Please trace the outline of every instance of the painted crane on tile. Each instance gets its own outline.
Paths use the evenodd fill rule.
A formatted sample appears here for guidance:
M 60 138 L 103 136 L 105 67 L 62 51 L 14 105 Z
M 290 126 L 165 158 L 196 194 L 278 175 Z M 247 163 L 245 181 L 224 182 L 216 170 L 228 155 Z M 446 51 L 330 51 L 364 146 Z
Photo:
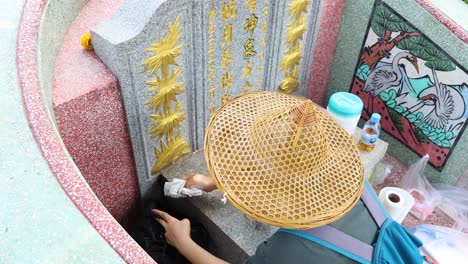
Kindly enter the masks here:
M 363 118 L 368 119 L 373 112 L 379 112 L 382 116 L 382 129 L 405 144 L 419 155 L 430 154 L 430 164 L 441 171 L 465 128 L 468 115 L 468 74 L 466 70 L 421 32 L 384 3 L 376 1 L 351 88 L 351 92 L 359 96 L 364 102 Z

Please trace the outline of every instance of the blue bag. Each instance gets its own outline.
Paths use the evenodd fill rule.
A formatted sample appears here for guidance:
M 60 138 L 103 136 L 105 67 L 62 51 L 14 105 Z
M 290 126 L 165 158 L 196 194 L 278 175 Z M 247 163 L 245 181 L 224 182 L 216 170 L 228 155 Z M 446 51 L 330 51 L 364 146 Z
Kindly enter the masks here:
M 326 247 L 360 263 L 371 264 L 418 264 L 423 263 L 423 258 L 418 250 L 422 245 L 421 241 L 401 225 L 391 219 L 378 200 L 370 186 L 366 183 L 361 198 L 368 209 L 379 228 L 377 240 L 374 245 L 369 245 L 333 227 L 327 225 L 317 228 L 302 230 L 280 229 L 279 231 L 294 234 Z

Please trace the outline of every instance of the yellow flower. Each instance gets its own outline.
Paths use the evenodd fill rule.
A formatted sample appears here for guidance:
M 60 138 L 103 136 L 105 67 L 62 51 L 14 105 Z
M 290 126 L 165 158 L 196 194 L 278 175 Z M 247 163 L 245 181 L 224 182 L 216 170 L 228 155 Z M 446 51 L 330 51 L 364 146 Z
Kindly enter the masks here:
M 81 45 L 87 50 L 93 50 L 92 39 L 90 32 L 88 32 L 82 36 L 81 41 Z

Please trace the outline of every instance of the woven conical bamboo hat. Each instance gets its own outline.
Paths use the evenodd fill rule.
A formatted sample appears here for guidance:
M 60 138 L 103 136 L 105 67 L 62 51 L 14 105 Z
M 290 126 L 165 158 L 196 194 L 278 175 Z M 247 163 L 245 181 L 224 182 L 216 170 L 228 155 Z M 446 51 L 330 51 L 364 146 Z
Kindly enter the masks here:
M 208 126 L 205 137 L 205 157 L 210 173 L 214 179 L 219 190 L 224 193 L 231 203 L 245 213 L 261 222 L 284 228 L 304 229 L 325 225 L 338 219 L 351 210 L 361 195 L 363 184 L 363 167 L 358 150 L 349 134 L 332 119 L 326 112 L 319 109 L 309 100 L 284 94 L 269 92 L 248 93 L 233 99 L 215 113 Z

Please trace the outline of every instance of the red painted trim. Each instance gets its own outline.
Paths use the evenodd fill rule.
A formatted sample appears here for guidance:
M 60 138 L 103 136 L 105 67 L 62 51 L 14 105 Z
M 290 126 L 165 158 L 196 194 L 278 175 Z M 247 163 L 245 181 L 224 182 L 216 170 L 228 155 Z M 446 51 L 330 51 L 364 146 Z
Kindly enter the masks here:
M 22 97 L 27 118 L 33 134 L 42 153 L 56 179 L 70 199 L 99 233 L 120 256 L 128 263 L 155 263 L 153 259 L 132 239 L 104 207 L 80 176 L 62 145 L 60 137 L 54 128 L 52 121 L 49 116 L 42 95 L 42 91 L 39 83 L 37 61 L 38 37 L 42 14 L 48 0 L 26 0 L 17 35 L 17 63 L 19 84 L 22 91 Z
M 346 2 L 345 0 L 323 0 L 322 6 L 323 5 L 320 19 L 319 30 L 317 36 L 316 45 L 314 51 L 310 75 L 307 92 L 307 97 L 311 99 L 318 104 L 322 104 L 324 98 L 326 93 L 328 81 L 330 73 L 340 26 Z
M 466 44 L 468 44 L 468 32 L 464 30 L 461 26 L 456 23 L 441 11 L 429 1 L 427 0 L 416 0 L 416 2 L 428 12 L 432 15 L 442 24 Z

